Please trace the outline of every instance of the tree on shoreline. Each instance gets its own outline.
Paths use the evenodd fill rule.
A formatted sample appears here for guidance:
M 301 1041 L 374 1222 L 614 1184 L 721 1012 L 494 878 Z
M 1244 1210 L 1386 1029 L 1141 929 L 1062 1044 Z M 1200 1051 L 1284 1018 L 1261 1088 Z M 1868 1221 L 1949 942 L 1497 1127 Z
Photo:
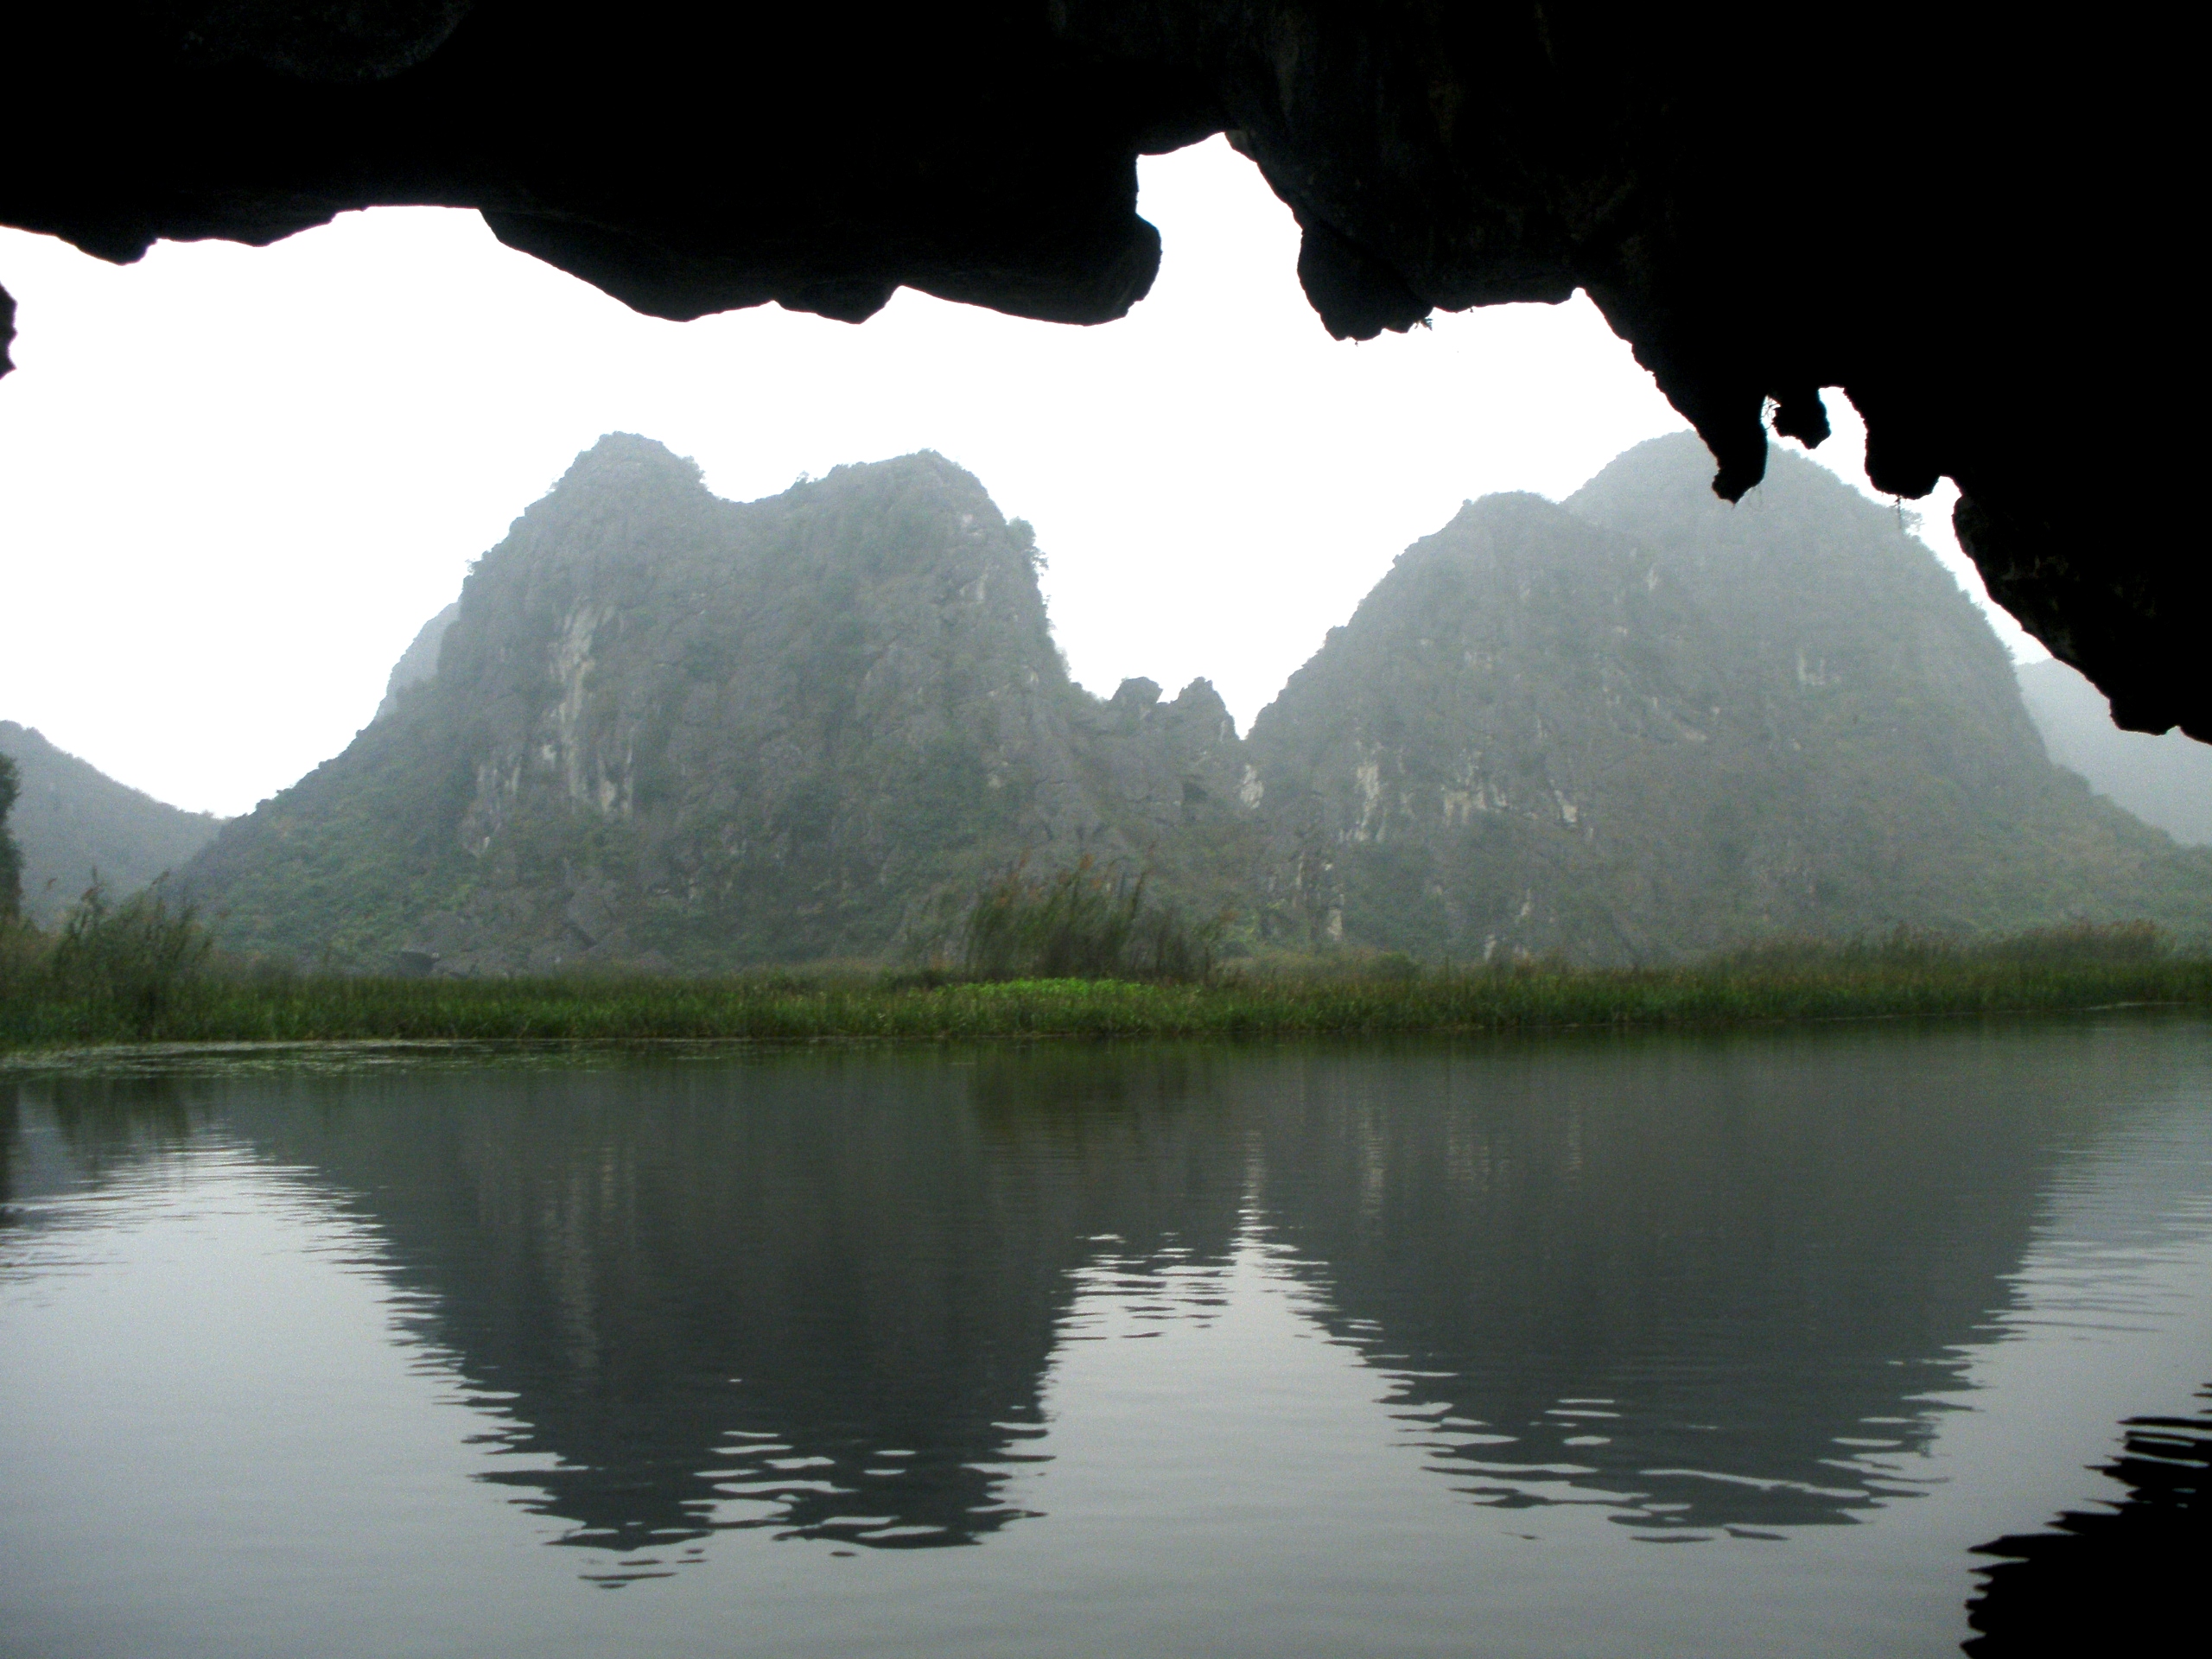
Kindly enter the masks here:
M 17 769 L 12 758 L 0 753 L 0 920 L 12 921 L 19 916 L 21 902 L 21 851 L 8 827 L 10 816 L 19 794 L 20 785 Z

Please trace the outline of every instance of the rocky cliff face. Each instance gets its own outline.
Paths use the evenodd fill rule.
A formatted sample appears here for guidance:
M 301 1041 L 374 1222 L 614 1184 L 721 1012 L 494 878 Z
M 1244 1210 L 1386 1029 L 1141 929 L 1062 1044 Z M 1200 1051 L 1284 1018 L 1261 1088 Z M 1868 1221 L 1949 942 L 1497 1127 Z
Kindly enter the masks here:
M 1270 926 L 1286 938 L 1343 939 L 1467 958 L 1558 949 L 1590 960 L 1644 961 L 1778 931 L 1853 933 L 1904 924 L 1974 932 L 2145 913 L 2190 931 L 2212 925 L 2212 865 L 2111 808 L 2047 763 L 1999 642 L 1934 559 L 1895 519 L 1808 463 L 1778 458 L 1761 489 L 1732 509 L 1707 489 L 1704 455 L 1686 435 L 1631 450 L 1563 505 L 1510 495 L 1469 505 L 1446 529 L 1415 545 L 1255 723 L 1249 747 L 1264 787 L 1273 850 L 1265 880 Z
M 1567 503 L 1492 496 L 1410 550 L 1242 740 L 1206 681 L 1169 700 L 1143 679 L 1099 700 L 1071 683 L 1052 641 L 1027 524 L 1005 521 L 974 477 L 932 454 L 848 468 L 749 505 L 712 497 L 691 464 L 637 436 L 604 438 L 475 567 L 435 649 L 435 672 L 404 684 L 343 754 L 225 831 L 188 874 L 234 947 L 344 963 L 495 974 L 596 963 L 702 969 L 767 961 L 876 957 L 936 929 L 988 874 L 1026 859 L 1042 872 L 1093 857 L 1199 907 L 1237 910 L 1246 941 L 1301 950 L 1343 944 L 1473 960 L 1555 950 L 1594 961 L 1646 962 L 1777 932 L 1858 933 L 1901 924 L 1971 932 L 2145 915 L 2191 933 L 2212 931 L 2212 855 L 2177 849 L 2048 763 L 2001 648 L 1969 602 L 1896 518 L 1807 463 L 1785 461 L 1738 508 L 1711 496 L 1701 448 L 1687 434 L 1632 450 Z
M 1683 807 L 1688 792 L 1666 787 L 1690 752 L 1710 744 L 1716 688 L 1693 606 L 1648 556 L 1535 496 L 1498 496 L 1467 505 L 1446 528 L 1414 546 L 1255 723 L 1250 743 L 1274 849 L 1266 886 L 1287 935 L 1478 956 L 1591 931 L 1578 921 L 1599 860 L 1598 837 L 1619 834 L 1615 799 L 1630 788 Z
M 443 638 L 459 610 L 458 601 L 443 608 L 423 626 L 389 674 L 386 690 L 372 719 L 381 719 L 396 709 L 402 691 L 435 677 Z
M 239 945 L 372 963 L 395 951 L 451 971 L 518 971 L 603 961 L 683 966 L 880 954 L 925 903 L 1019 857 L 1190 863 L 1162 842 L 1224 815 L 1236 799 L 1237 740 L 1217 696 L 1201 681 L 1166 704 L 1141 680 L 1103 702 L 1071 684 L 1050 638 L 1027 525 L 1007 523 L 975 479 L 934 454 L 849 468 L 750 505 L 715 499 L 691 465 L 644 438 L 602 439 L 473 571 L 440 646 L 435 676 L 404 690 L 343 755 L 234 827 L 193 875 Z

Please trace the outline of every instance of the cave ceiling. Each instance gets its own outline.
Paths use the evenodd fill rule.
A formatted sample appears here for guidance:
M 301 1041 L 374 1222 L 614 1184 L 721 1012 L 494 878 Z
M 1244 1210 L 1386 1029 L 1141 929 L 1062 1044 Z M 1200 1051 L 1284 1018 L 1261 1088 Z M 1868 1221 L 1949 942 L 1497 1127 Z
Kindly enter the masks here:
M 2144 14 L 2043 13 L 1961 6 L 1634 8 L 1568 0 L 1452 3 L 1439 0 L 957 0 L 903 4 L 591 7 L 511 0 L 145 0 L 123 8 L 54 8 L 10 22 L 0 220 L 125 262 L 161 238 L 269 243 L 347 210 L 394 203 L 478 208 L 497 236 L 653 315 L 682 319 L 767 302 L 860 322 L 902 286 L 1024 316 L 1090 325 L 1124 315 L 1156 273 L 1158 235 L 1136 213 L 1136 160 L 1225 131 L 1292 210 L 1303 232 L 1298 276 L 1332 334 L 1365 339 L 1446 309 L 1587 293 L 1716 457 L 1716 490 L 1733 499 L 1763 475 L 1768 426 L 1810 442 L 1827 432 L 1821 388 L 1840 388 L 1866 419 L 1871 480 L 1903 498 L 1957 481 L 1956 528 L 1999 602 L 2107 692 L 2122 724 L 2212 738 L 2212 694 L 2194 663 L 2206 589 L 2202 537 L 2164 505 L 2186 475 L 2178 404 L 2193 373 L 2183 257 L 2184 52 Z M 37 327 L 0 295 L 0 366 L 13 325 Z

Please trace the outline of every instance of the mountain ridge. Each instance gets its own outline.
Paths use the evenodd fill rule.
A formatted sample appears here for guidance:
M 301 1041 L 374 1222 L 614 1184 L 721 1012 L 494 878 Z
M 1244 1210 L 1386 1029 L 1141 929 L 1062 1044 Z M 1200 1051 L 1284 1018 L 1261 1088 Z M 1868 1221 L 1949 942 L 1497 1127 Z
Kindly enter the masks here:
M 163 874 L 180 868 L 215 836 L 225 820 L 170 805 L 110 777 L 83 760 L 60 748 L 37 730 L 10 721 L 0 721 L 0 751 L 17 762 L 22 791 L 5 823 L 22 849 L 22 913 L 40 926 L 54 927 L 97 876 L 118 895 L 136 890 Z
M 1103 701 L 1073 686 L 1050 638 L 1028 526 L 1005 519 L 972 476 L 932 453 L 841 468 L 759 502 L 727 503 L 707 493 L 695 466 L 632 434 L 595 444 L 472 570 L 431 678 L 410 687 L 337 759 L 244 821 L 194 868 L 192 888 L 224 912 L 231 939 L 245 949 L 297 953 L 321 937 L 349 961 L 399 950 L 467 971 L 515 971 L 618 961 L 662 968 L 879 953 L 931 901 L 1027 849 L 1054 861 L 1134 859 L 1208 791 L 1208 741 L 1228 718 L 1211 687 L 1198 682 L 1168 704 L 1144 681 Z M 373 865 L 366 885 L 346 879 L 348 863 Z
M 1778 455 L 1762 488 L 1732 509 L 1701 486 L 1695 442 L 1684 435 L 1636 446 L 1560 505 L 1527 495 L 1486 497 L 1410 548 L 1255 724 L 1249 747 L 1275 800 L 1300 791 L 1298 823 L 1276 839 L 1275 889 L 1294 891 L 1308 938 L 1356 938 L 1433 958 L 1558 950 L 1586 959 L 1646 962 L 1778 933 L 1862 934 L 1901 925 L 1977 934 L 2146 912 L 2193 936 L 2211 925 L 2212 863 L 2178 849 L 2050 766 L 1999 641 L 1934 557 L 1878 508 L 1808 461 Z
M 2106 697 L 2076 670 L 2054 658 L 2016 668 L 2024 699 L 2054 763 L 2084 777 L 2094 791 L 2186 845 L 2212 845 L 2212 748 L 2176 731 L 2156 736 L 2125 729 L 2113 721 Z
M 1169 698 L 1140 678 L 1101 699 L 1072 683 L 1051 637 L 1029 526 L 1004 518 L 974 475 L 931 452 L 843 467 L 753 503 L 714 498 L 695 465 L 637 435 L 611 434 L 585 453 L 474 568 L 443 630 L 434 618 L 395 671 L 386 706 L 343 753 L 224 832 L 186 877 L 237 949 L 372 967 L 400 957 L 446 972 L 505 973 L 598 964 L 683 969 L 884 954 L 925 938 L 991 873 L 1015 864 L 1151 871 L 1156 891 L 1195 909 L 1237 911 L 1236 949 L 1375 947 L 1469 958 L 1554 950 L 1596 961 L 1654 961 L 1783 931 L 1859 932 L 1909 924 L 1974 933 L 2137 914 L 2212 934 L 2212 858 L 2177 849 L 2048 764 L 1999 644 L 1939 563 L 1884 512 L 1810 463 L 1780 456 L 1762 488 L 1732 511 L 1710 496 L 1704 452 L 1687 433 L 1630 449 L 1563 504 L 1518 493 L 1485 497 L 1409 548 L 1242 737 L 1207 681 Z

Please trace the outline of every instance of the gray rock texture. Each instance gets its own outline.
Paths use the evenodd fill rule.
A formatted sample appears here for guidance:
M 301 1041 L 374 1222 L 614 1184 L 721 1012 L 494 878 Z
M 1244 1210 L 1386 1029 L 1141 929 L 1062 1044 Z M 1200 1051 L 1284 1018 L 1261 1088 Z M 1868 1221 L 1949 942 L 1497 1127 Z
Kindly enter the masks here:
M 1706 489 L 1703 454 L 1687 434 L 1632 449 L 1561 505 L 1524 495 L 1489 497 L 1413 548 L 1255 722 L 1246 748 L 1263 784 L 1272 855 L 1263 880 L 1269 925 L 1286 941 L 1346 940 L 1467 960 L 1560 950 L 1583 960 L 1645 962 L 1776 934 L 1859 935 L 1902 926 L 1973 934 L 2147 915 L 2193 937 L 2212 928 L 2212 858 L 2185 853 L 2048 764 L 2001 646 L 1963 593 L 1893 517 L 1808 462 L 1777 456 L 1761 487 L 1732 508 Z
M 438 671 L 439 655 L 444 636 L 460 609 L 457 601 L 443 608 L 423 626 L 389 674 L 386 689 L 372 719 L 382 719 L 397 709 L 401 694 L 410 688 L 434 679 Z
M 767 500 L 738 505 L 710 496 L 694 466 L 645 439 L 604 438 L 474 569 L 441 645 L 437 674 L 407 691 L 340 756 L 235 826 L 192 876 L 238 946 L 372 965 L 401 950 L 432 956 L 444 972 L 520 972 L 602 962 L 698 968 L 738 962 L 878 956 L 991 871 L 1020 861 L 1159 868 L 1170 880 L 1203 858 L 1184 843 L 1236 809 L 1239 742 L 1218 696 L 1201 681 L 1169 702 L 1141 680 L 1102 702 L 1071 684 L 1050 637 L 1027 525 L 1008 524 L 973 477 L 932 454 L 838 470 Z
M 476 974 L 884 957 L 940 940 L 982 882 L 1012 868 L 1143 872 L 1167 900 L 1235 916 L 1237 948 L 1384 948 L 1469 960 L 1557 950 L 1589 961 L 1643 963 L 1783 933 L 1859 934 L 1901 925 L 1971 933 L 2147 916 L 2191 936 L 2212 932 L 2212 854 L 2177 848 L 2050 764 L 1986 622 L 1897 518 L 1808 462 L 1783 459 L 1738 506 L 1712 496 L 1702 448 L 1688 433 L 1630 451 L 1565 505 L 1521 494 L 1487 498 L 1411 549 L 1241 739 L 1213 687 L 1199 679 L 1171 699 L 1143 678 L 1101 700 L 1071 683 L 1052 640 L 1028 525 L 1005 521 L 976 479 L 934 454 L 849 467 L 752 504 L 715 499 L 691 463 L 639 436 L 604 438 L 473 569 L 436 661 L 336 759 L 225 830 L 186 874 L 234 948 L 334 963 Z

